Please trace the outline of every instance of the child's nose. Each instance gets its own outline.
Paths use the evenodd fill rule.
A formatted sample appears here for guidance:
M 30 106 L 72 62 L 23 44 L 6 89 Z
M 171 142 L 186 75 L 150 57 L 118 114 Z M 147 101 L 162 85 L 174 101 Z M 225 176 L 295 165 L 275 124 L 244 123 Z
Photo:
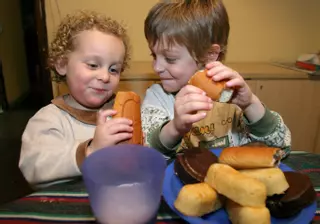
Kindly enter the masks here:
M 158 73 L 162 73 L 164 70 L 164 66 L 162 66 L 160 62 L 157 60 L 155 60 L 153 64 L 153 66 L 154 70 Z
M 97 78 L 103 82 L 108 82 L 110 77 L 110 75 L 108 71 L 101 71 L 101 74 L 100 72 Z

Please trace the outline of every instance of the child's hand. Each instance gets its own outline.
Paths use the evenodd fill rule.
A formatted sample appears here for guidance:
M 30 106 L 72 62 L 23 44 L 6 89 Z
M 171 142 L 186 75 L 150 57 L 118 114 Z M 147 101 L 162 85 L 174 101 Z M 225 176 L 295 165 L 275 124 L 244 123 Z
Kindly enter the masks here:
M 205 66 L 208 70 L 207 75 L 213 79 L 214 81 L 229 80 L 226 84 L 228 88 L 229 87 L 234 87 L 235 89 L 235 93 L 231 102 L 237 105 L 243 110 L 245 110 L 252 102 L 253 98 L 253 94 L 250 88 L 247 84 L 243 78 L 239 73 L 224 65 L 220 62 L 216 61 L 215 62 L 209 63 Z
M 143 146 L 148 146 L 146 139 L 145 133 L 143 131 Z
M 181 136 L 188 132 L 191 128 L 193 123 L 197 122 L 204 118 L 206 115 L 205 111 L 209 111 L 212 107 L 212 100 L 208 97 L 206 95 L 202 90 L 196 87 L 189 85 L 187 85 L 180 90 L 176 97 L 174 108 L 174 113 L 173 126 L 175 129 Z
M 106 110 L 104 111 L 99 111 L 97 115 L 97 128 L 96 126 L 94 137 L 90 145 L 88 154 L 89 154 L 101 148 L 114 145 L 120 142 L 131 138 L 132 136 L 133 129 L 131 120 L 124 118 L 115 118 L 107 121 L 107 117 L 115 115 L 117 112 L 113 110 Z

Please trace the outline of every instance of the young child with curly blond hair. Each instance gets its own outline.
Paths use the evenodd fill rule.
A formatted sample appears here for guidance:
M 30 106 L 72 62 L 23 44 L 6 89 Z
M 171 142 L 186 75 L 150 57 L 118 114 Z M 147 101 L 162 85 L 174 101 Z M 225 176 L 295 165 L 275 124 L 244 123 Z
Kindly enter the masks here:
M 86 11 L 79 11 L 64 18 L 59 26 L 51 46 L 49 57 L 49 66 L 57 76 L 66 80 L 69 90 L 69 94 L 57 97 L 48 105 L 39 110 L 29 121 L 22 136 L 22 145 L 19 166 L 24 176 L 30 184 L 37 185 L 81 175 L 79 168 L 86 156 L 103 147 L 114 145 L 121 141 L 132 138 L 132 121 L 124 118 L 106 119 L 116 114 L 112 108 L 115 94 L 120 78 L 120 74 L 127 68 L 129 57 L 129 44 L 127 32 L 121 24 L 114 20 L 96 12 Z

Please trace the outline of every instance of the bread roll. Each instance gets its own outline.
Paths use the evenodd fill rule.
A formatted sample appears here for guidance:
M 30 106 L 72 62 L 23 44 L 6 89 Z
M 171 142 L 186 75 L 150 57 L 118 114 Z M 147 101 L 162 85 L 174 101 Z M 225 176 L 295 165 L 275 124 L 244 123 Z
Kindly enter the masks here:
M 175 208 L 184 215 L 189 216 L 201 217 L 202 216 L 218 209 L 222 206 L 218 196 L 217 192 L 213 189 L 206 183 L 198 183 L 194 184 L 184 185 L 180 191 L 176 200 L 174 203 Z
M 233 93 L 233 89 L 229 88 L 227 88 L 225 84 L 229 80 L 225 80 L 217 82 L 214 81 L 206 75 L 207 70 L 201 70 L 197 72 L 190 78 L 190 79 L 188 83 L 201 89 L 205 92 L 206 92 L 207 96 L 211 98 L 213 101 L 217 101 L 222 103 L 226 103 L 230 101 L 232 97 Z
M 267 196 L 271 196 L 275 194 L 283 194 L 289 187 L 289 185 L 282 170 L 278 168 L 265 168 L 261 169 L 256 169 L 240 170 L 241 173 L 245 175 L 249 176 L 258 180 L 265 184 L 265 185 L 267 189 Z
M 265 206 L 266 194 L 266 186 L 261 182 L 253 178 L 240 173 L 240 172 L 227 165 L 217 163 L 210 166 L 205 178 L 205 182 L 215 189 L 218 193 L 223 195 L 232 200 L 244 206 L 261 207 Z
M 132 120 L 133 124 L 132 123 L 133 131 L 133 136 L 130 140 L 121 142 L 123 145 L 123 143 L 132 144 L 139 144 L 143 145 L 143 136 L 141 122 L 140 101 L 140 96 L 133 92 L 121 92 L 121 91 L 117 93 L 114 104 L 113 109 L 117 111 L 117 114 L 112 118 L 123 117 Z
M 252 146 L 244 146 L 240 147 L 230 147 L 223 149 L 219 157 L 219 162 L 225 164 L 229 165 L 236 169 L 242 169 L 263 168 L 269 168 L 277 166 L 282 158 L 283 154 L 282 150 L 279 148 L 266 147 Z
M 270 224 L 271 222 L 271 218 L 269 210 L 265 207 L 250 207 L 242 206 L 236 203 L 231 200 L 227 199 L 226 204 L 226 209 L 230 220 L 231 220 L 232 224 Z

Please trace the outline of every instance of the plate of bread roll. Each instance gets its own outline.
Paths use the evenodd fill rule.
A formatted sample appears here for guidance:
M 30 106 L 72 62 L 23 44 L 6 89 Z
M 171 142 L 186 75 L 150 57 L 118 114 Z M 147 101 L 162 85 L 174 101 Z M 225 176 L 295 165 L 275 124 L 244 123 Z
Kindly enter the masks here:
M 305 224 L 311 222 L 316 212 L 316 193 L 308 176 L 294 171 L 287 166 L 281 163 L 282 151 L 278 148 L 256 145 L 240 146 L 211 150 L 199 148 L 186 149 L 179 153 L 174 161 L 167 167 L 164 181 L 163 192 L 164 199 L 171 208 L 175 212 L 183 219 L 189 223 L 196 224 L 214 223 L 225 224 L 295 224 Z

